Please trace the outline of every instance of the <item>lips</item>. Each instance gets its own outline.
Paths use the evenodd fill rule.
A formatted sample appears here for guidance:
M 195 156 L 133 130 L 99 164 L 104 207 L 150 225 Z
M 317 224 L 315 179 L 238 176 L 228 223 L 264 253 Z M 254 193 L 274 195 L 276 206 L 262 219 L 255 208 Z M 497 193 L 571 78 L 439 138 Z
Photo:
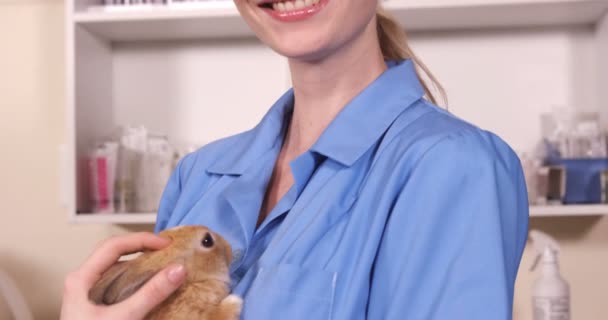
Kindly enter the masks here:
M 323 9 L 330 0 L 288 0 L 284 1 L 266 1 L 257 5 L 272 17 L 280 21 L 287 22 L 291 22 L 306 19 L 311 17 Z
M 268 3 L 265 3 L 266 7 L 271 8 L 276 11 L 280 11 L 281 12 L 298 10 L 313 6 L 317 4 L 321 0 L 290 0 L 288 1 L 280 1 Z

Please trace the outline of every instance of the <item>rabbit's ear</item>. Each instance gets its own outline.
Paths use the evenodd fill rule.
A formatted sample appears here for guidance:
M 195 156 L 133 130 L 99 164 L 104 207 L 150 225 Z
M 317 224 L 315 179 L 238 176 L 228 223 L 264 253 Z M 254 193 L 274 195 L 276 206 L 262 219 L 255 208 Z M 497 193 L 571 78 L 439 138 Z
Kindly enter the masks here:
M 133 294 L 160 270 L 139 270 L 136 265 L 132 264 L 132 261 L 117 263 L 104 273 L 102 277 L 89 292 L 89 297 L 94 303 L 109 305 L 118 303 L 124 300 Z
M 129 263 L 127 262 L 118 262 L 104 272 L 102 276 L 90 290 L 89 293 L 89 299 L 97 304 L 106 304 L 104 297 L 109 288 L 113 285 L 116 280 L 127 270 Z

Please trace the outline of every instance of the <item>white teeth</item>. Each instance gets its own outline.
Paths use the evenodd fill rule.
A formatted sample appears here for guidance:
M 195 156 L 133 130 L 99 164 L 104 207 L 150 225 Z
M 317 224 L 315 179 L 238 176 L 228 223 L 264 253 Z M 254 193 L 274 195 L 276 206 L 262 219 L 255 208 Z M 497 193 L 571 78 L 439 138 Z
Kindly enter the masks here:
M 288 0 L 286 1 L 279 2 L 275 2 L 271 5 L 275 11 L 280 11 L 280 12 L 297 10 L 303 8 L 312 6 L 318 3 L 319 3 L 320 0 Z

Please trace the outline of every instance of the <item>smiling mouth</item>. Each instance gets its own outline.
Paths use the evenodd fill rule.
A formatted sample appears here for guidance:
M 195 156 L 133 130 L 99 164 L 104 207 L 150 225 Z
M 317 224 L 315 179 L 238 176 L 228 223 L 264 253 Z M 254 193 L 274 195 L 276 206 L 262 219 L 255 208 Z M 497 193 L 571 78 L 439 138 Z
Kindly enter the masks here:
M 268 2 L 260 4 L 259 7 L 272 10 L 278 12 L 287 12 L 303 10 L 309 9 L 315 7 L 322 0 L 285 0 L 287 1 L 282 1 Z

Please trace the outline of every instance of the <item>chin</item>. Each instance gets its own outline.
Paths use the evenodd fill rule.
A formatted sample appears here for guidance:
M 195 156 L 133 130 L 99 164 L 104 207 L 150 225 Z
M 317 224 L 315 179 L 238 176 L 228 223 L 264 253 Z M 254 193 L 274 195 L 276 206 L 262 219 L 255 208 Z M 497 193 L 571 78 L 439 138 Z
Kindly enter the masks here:
M 320 60 L 331 54 L 334 49 L 331 43 L 336 43 L 329 37 L 323 36 L 322 32 L 318 37 L 313 33 L 309 31 L 299 33 L 286 33 L 274 39 L 269 39 L 264 42 L 277 53 L 289 59 L 293 59 L 311 62 L 316 60 Z
M 322 59 L 330 54 L 363 31 L 374 15 L 377 4 L 376 0 L 234 0 L 241 15 L 253 30 L 260 40 L 278 53 L 288 58 L 309 61 Z M 283 4 L 288 4 L 290 9 L 285 9 Z M 352 11 L 353 6 L 359 9 Z

